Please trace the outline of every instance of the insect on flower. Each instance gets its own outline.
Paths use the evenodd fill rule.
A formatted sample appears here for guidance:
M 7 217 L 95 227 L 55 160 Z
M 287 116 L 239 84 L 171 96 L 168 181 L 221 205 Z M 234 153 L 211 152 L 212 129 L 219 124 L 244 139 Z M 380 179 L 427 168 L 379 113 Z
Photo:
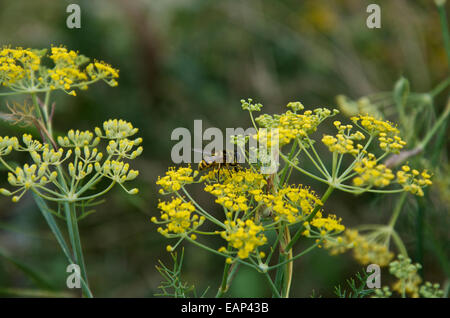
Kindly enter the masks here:
M 203 160 L 199 163 L 198 168 L 200 171 L 209 169 L 213 168 L 213 169 L 217 168 L 217 179 L 219 179 L 221 168 L 225 167 L 231 175 L 230 167 L 232 167 L 234 171 L 237 171 L 239 167 L 240 157 L 239 153 L 234 151 L 228 150 L 224 150 L 212 153 L 205 152 L 199 149 L 193 149 L 194 152 L 198 152 L 203 154 Z

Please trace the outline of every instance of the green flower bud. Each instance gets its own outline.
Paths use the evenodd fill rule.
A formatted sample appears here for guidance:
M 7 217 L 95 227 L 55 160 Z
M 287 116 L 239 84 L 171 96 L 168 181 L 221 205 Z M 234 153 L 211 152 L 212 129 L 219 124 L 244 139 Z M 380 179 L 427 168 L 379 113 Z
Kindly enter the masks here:
M 0 194 L 4 195 L 5 196 L 10 196 L 12 193 L 6 189 L 2 188 L 0 188 Z

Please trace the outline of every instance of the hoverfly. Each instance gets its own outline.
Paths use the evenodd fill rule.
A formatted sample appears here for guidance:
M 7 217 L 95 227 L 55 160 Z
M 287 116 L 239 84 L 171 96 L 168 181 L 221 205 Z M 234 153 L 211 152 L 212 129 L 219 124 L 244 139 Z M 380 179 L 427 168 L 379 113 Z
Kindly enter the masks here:
M 225 167 L 231 175 L 230 166 L 235 171 L 237 171 L 239 166 L 239 159 L 240 157 L 238 153 L 233 151 L 228 150 L 224 150 L 213 153 L 205 153 L 204 151 L 196 149 L 192 149 L 196 152 L 199 152 L 203 154 L 203 160 L 198 164 L 198 170 L 206 170 L 212 168 L 218 168 L 217 175 L 217 179 L 219 179 L 221 168 Z

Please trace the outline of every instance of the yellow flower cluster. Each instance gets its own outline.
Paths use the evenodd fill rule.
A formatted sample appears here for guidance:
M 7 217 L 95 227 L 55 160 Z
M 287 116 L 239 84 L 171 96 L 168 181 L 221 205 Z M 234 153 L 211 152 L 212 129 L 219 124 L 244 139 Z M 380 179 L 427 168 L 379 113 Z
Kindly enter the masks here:
M 413 194 L 420 196 L 424 195 L 422 188 L 426 186 L 433 184 L 430 179 L 431 175 L 425 170 L 421 173 L 415 169 L 411 170 L 409 166 L 403 164 L 401 170 L 397 171 L 397 182 L 402 185 L 404 190 Z
M 58 136 L 57 140 L 60 146 L 65 147 L 82 147 L 86 146 L 93 147 L 97 146 L 100 141 L 99 137 L 94 138 L 94 134 L 88 130 L 84 131 L 74 130 L 72 129 L 68 131 L 67 136 L 61 137 L 63 136 Z
M 86 73 L 79 69 L 79 63 L 80 59 L 77 52 L 61 47 L 51 47 L 51 53 L 49 56 L 53 61 L 56 66 L 52 69 L 48 69 L 48 74 L 51 80 L 50 88 L 53 90 L 58 89 L 62 89 L 66 91 L 69 91 L 74 83 L 86 82 L 89 79 Z M 44 77 L 40 76 L 39 79 L 42 83 L 45 81 Z M 71 91 L 70 94 L 74 95 L 75 91 Z
M 55 172 L 52 173 L 48 179 L 45 175 L 47 170 L 41 166 L 40 168 L 35 164 L 30 165 L 26 164 L 22 167 L 24 168 L 17 167 L 14 172 L 8 172 L 8 181 L 10 184 L 19 188 L 16 192 L 23 190 L 22 194 L 18 196 L 13 196 L 13 202 L 17 202 L 24 193 L 29 189 L 35 185 L 45 185 L 50 182 L 56 181 L 57 173 Z
M 129 164 L 122 161 L 111 160 L 107 160 L 101 165 L 96 161 L 95 167 L 97 171 L 101 173 L 106 177 L 120 184 L 124 183 L 124 182 L 133 180 L 139 175 L 139 171 L 135 170 L 129 170 Z M 88 175 L 93 168 L 89 169 L 89 164 L 87 173 Z M 132 192 L 137 193 L 137 189 Z
M 103 79 L 109 83 L 113 87 L 118 85 L 117 81 L 114 79 L 119 77 L 118 70 L 113 68 L 112 66 L 102 61 L 95 61 L 94 63 L 90 63 L 86 68 L 86 73 L 90 76 L 92 80 L 94 80 L 99 79 L 97 78 Z
M 143 141 L 141 137 L 134 140 L 130 140 L 125 138 L 118 141 L 114 140 L 110 140 L 110 141 L 107 147 L 107 151 L 109 155 L 113 156 L 117 156 L 120 158 L 134 159 L 141 154 L 142 154 L 143 148 L 141 145 L 136 150 L 132 151 L 133 147 L 138 146 Z
M 68 150 L 66 153 L 65 159 L 61 160 L 64 150 L 61 148 L 56 151 L 54 149 L 50 149 L 49 145 L 45 144 L 41 155 L 36 151 L 32 151 L 31 150 L 30 155 L 35 163 L 45 168 L 49 165 L 59 165 L 64 161 L 69 158 L 72 153 L 72 150 Z
M 29 151 L 27 152 L 39 151 L 43 150 L 46 146 L 41 143 L 40 141 L 33 139 L 32 135 L 28 134 L 23 134 L 22 139 L 22 140 L 26 147 L 18 146 L 18 150 Z
M 168 202 L 159 202 L 158 207 L 161 211 L 161 221 L 157 221 L 156 217 L 152 217 L 151 221 L 158 224 L 165 224 L 165 228 L 159 227 L 157 232 L 167 237 L 172 237 L 196 230 L 203 223 L 205 219 L 202 215 L 200 218 L 197 214 L 193 214 L 196 210 L 191 202 L 183 202 L 183 200 L 179 198 L 175 198 Z
M 311 226 L 318 228 L 320 237 L 324 237 L 331 234 L 337 234 L 345 230 L 345 226 L 339 223 L 342 221 L 339 217 L 339 219 L 334 215 L 329 215 L 325 219 L 319 211 L 310 223 L 306 222 L 304 224 L 306 230 L 303 234 L 307 236 L 311 236 L 311 230 L 312 232 Z
M 163 177 L 158 177 L 156 184 L 163 188 L 158 191 L 163 194 L 175 192 L 180 190 L 185 184 L 189 184 L 194 182 L 194 178 L 197 172 L 192 175 L 193 170 L 189 167 L 181 167 L 176 170 L 174 166 L 165 173 L 167 174 Z
M 424 196 L 423 188 L 432 184 L 431 175 L 425 170 L 420 173 L 417 169 L 411 169 L 408 165 L 403 165 L 401 169 L 394 174 L 391 169 L 382 164 L 377 164 L 374 154 L 368 153 L 367 157 L 363 158 L 355 165 L 354 170 L 359 175 L 353 179 L 353 184 L 358 187 L 367 186 L 386 187 L 394 180 L 403 187 L 404 190 L 413 194 L 420 196 Z
M 259 233 L 264 231 L 264 227 L 261 225 L 256 225 L 253 221 L 249 219 L 245 221 L 238 219 L 235 221 L 224 221 L 228 230 L 221 232 L 221 236 L 227 241 L 228 241 L 233 248 L 238 249 L 237 256 L 242 259 L 248 258 L 250 254 L 254 252 L 256 248 L 263 245 L 267 242 L 267 238 L 261 233 L 260 235 Z M 226 249 L 224 247 L 218 250 L 225 253 Z
M 17 149 L 19 145 L 18 139 L 15 137 L 10 137 L 6 136 L 4 137 L 0 136 L 0 156 L 4 156 L 10 154 L 13 149 Z
M 378 243 L 355 230 L 347 229 L 342 235 L 335 239 L 327 239 L 325 243 L 325 248 L 330 250 L 330 254 L 334 255 L 342 253 L 350 249 L 353 249 L 353 257 L 363 265 L 374 263 L 383 266 L 387 266 L 394 256 L 394 254 L 390 251 L 386 245 Z
M 384 187 L 388 186 L 395 177 L 391 170 L 382 164 L 378 164 L 373 154 L 369 153 L 368 152 L 368 156 L 361 159 L 361 161 L 356 163 L 354 170 L 359 176 L 354 178 L 353 182 L 355 186 L 369 186 Z
M 97 173 L 120 184 L 133 180 L 139 175 L 138 171 L 129 169 L 129 164 L 121 160 L 126 159 L 133 159 L 142 154 L 143 150 L 141 146 L 134 150 L 134 147 L 139 145 L 142 141 L 142 137 L 134 140 L 127 139 L 138 131 L 132 124 L 123 120 L 106 120 L 103 125 L 105 132 L 103 133 L 99 127 L 95 128 L 97 137 L 90 131 L 69 130 L 66 136 L 59 136 L 57 139 L 59 144 L 63 147 L 75 148 L 76 157 L 75 162 L 68 164 L 69 175 L 78 180 L 83 179 L 92 172 L 94 167 Z M 103 153 L 96 148 L 102 138 L 111 139 L 106 148 L 109 157 L 102 164 Z M 138 189 L 132 189 L 127 193 L 134 194 L 138 193 Z M 115 130 L 109 127 L 114 126 Z
M 124 120 L 111 119 L 104 122 L 103 127 L 105 134 L 103 134 L 100 128 L 96 127 L 95 131 L 98 136 L 102 138 L 113 139 L 121 139 L 130 137 L 138 132 L 138 128 L 133 127 L 131 123 Z
M 59 165 L 71 155 L 71 151 L 68 151 L 64 160 L 61 160 L 63 153 L 62 149 L 56 151 L 50 148 L 48 144 L 41 144 L 38 140 L 33 140 L 32 136 L 28 134 L 24 134 L 22 139 L 26 147 L 20 145 L 16 137 L 0 137 L 0 161 L 10 170 L 8 173 L 8 181 L 12 186 L 19 187 L 13 193 L 5 189 L 1 189 L 0 193 L 4 195 L 9 196 L 21 192 L 20 194 L 12 197 L 12 202 L 17 202 L 28 190 L 37 186 L 44 186 L 55 181 L 58 174 L 54 171 L 52 172 L 48 169 L 50 165 Z M 1 157 L 10 154 L 12 150 L 29 152 L 34 164 L 26 164 L 22 167 L 11 168 Z M 42 152 L 41 156 L 38 152 Z
M 264 205 L 273 211 L 275 221 L 286 221 L 291 224 L 296 223 L 302 220 L 311 213 L 316 205 L 322 205 L 322 203 L 312 191 L 307 188 L 304 188 L 300 186 L 288 186 L 281 189 L 275 194 L 264 194 L 261 190 L 257 190 L 250 192 L 254 196 L 254 200 L 259 203 Z
M 352 121 L 361 128 L 365 130 L 369 134 L 373 136 L 378 136 L 378 139 L 380 148 L 386 152 L 398 153 L 407 143 L 401 139 L 399 130 L 391 123 L 387 121 L 377 119 L 372 116 L 368 115 L 360 115 L 351 118 Z
M 318 109 L 304 111 L 303 114 L 297 114 L 296 112 L 288 111 L 280 115 L 271 116 L 266 114 L 259 116 L 256 120 L 260 127 L 266 129 L 259 129 L 257 134 L 253 137 L 261 142 L 269 141 L 270 139 L 269 133 L 273 130 L 276 133 L 278 133 L 279 145 L 282 146 L 288 144 L 292 140 L 298 138 L 303 139 L 315 131 L 316 131 L 318 125 L 325 119 L 336 114 L 337 110 L 331 111 L 325 108 L 316 108 Z M 301 110 L 303 106 L 301 106 L 296 103 L 289 103 L 288 106 L 296 111 Z
M 123 159 L 133 159 L 142 153 L 142 146 L 133 151 L 133 147 L 142 142 L 141 137 L 131 141 L 126 138 L 110 140 L 118 145 L 116 150 L 110 152 L 111 146 L 107 145 L 108 157 L 102 164 L 103 154 L 95 147 L 100 143 L 100 137 L 94 138 L 93 133 L 89 131 L 69 130 L 67 135 L 56 138 L 61 147 L 57 151 L 47 143 L 43 144 L 28 134 L 22 136 L 23 145 L 20 145 L 16 137 L 0 137 L 0 161 L 10 171 L 8 177 L 9 184 L 19 188 L 12 193 L 2 188 L 1 193 L 9 196 L 21 191 L 21 195 L 12 197 L 14 202 L 18 201 L 29 188 L 48 200 L 60 201 L 64 199 L 71 201 L 84 201 L 83 193 L 88 190 L 102 178 L 109 178 L 114 182 L 105 190 L 87 197 L 92 198 L 107 192 L 116 182 L 130 194 L 138 194 L 138 189 L 127 190 L 123 184 L 127 181 L 134 180 L 140 173 L 136 170 L 130 169 L 129 163 L 124 162 Z M 26 164 L 21 168 L 12 169 L 1 157 L 10 154 L 13 149 L 17 151 L 28 152 L 34 164 L 30 165 Z M 64 169 L 63 163 L 72 156 L 73 160 L 67 164 L 67 173 L 60 173 L 55 170 Z M 70 189 L 61 186 L 60 179 L 68 176 L 72 180 L 64 180 L 65 184 L 70 185 Z M 57 193 L 49 186 L 45 186 L 52 182 L 62 193 Z M 89 176 L 93 176 L 83 184 L 79 182 Z M 69 148 L 66 152 L 63 148 Z
M 246 211 L 250 208 L 247 204 L 249 194 L 259 190 L 266 184 L 266 182 L 263 176 L 254 172 L 250 169 L 245 169 L 234 172 L 230 174 L 224 174 L 226 177 L 222 183 L 207 184 L 204 189 L 205 191 L 217 197 L 215 202 L 221 205 L 229 211 L 233 212 Z
M 29 49 L 24 49 L 19 47 L 15 49 L 12 49 L 8 47 L 4 47 L 0 52 L 0 83 L 5 86 L 9 86 L 12 85 L 26 77 L 29 78 L 31 73 L 38 70 L 40 65 L 40 57 L 36 52 Z
M 322 142 L 327 146 L 330 152 L 335 152 L 340 154 L 344 154 L 348 153 L 355 156 L 359 154 L 359 153 L 363 147 L 361 144 L 356 144 L 355 148 L 355 141 L 359 141 L 365 139 L 365 137 L 359 130 L 354 133 L 349 133 L 353 127 L 352 125 L 342 125 L 338 120 L 333 123 L 338 130 L 338 133 L 335 137 L 330 135 L 326 135 L 322 138 Z
M 232 262 L 234 256 L 243 259 L 248 258 L 258 247 L 263 245 L 268 241 L 263 232 L 267 230 L 264 225 L 259 223 L 261 215 L 272 219 L 271 227 L 283 221 L 292 224 L 303 221 L 310 215 L 317 205 L 322 205 L 320 199 L 308 188 L 300 186 L 289 185 L 279 189 L 273 194 L 267 192 L 265 188 L 268 183 L 263 174 L 257 172 L 251 168 L 234 171 L 224 171 L 219 178 L 217 168 L 209 170 L 207 174 L 201 176 L 198 181 L 193 180 L 199 171 L 194 171 L 189 167 L 181 167 L 177 169 L 170 167 L 165 176 L 158 179 L 157 184 L 163 188 L 159 192 L 163 194 L 176 192 L 187 183 L 201 182 L 205 183 L 204 191 L 216 197 L 215 202 L 224 207 L 225 211 L 225 219 L 223 223 L 218 220 L 217 225 L 225 226 L 225 230 L 211 232 L 211 234 L 219 234 L 229 243 L 228 248 L 222 247 L 219 251 L 230 256 L 226 262 Z M 329 235 L 342 232 L 345 228 L 335 216 L 323 217 L 319 211 L 312 220 L 311 225 L 318 235 Z M 189 225 L 189 219 L 186 215 L 182 233 L 192 232 L 193 227 Z M 179 237 L 180 235 L 169 236 L 170 230 L 159 229 L 158 231 L 167 237 Z M 169 208 L 167 203 L 160 203 L 160 208 L 167 212 Z M 182 201 L 172 201 L 171 211 L 176 211 L 175 206 Z M 198 214 L 208 213 L 200 209 Z M 260 252 L 257 256 L 262 258 L 264 253 Z M 196 203 L 191 200 L 186 203 Z M 152 221 L 158 223 L 155 217 Z M 173 251 L 172 246 L 168 250 Z
M 13 49 L 5 46 L 0 52 L 0 83 L 4 86 L 9 87 L 15 91 L 36 92 L 42 92 L 60 89 L 71 95 L 75 96 L 76 92 L 73 88 L 87 89 L 89 85 L 97 81 L 102 80 L 112 86 L 117 86 L 118 71 L 106 63 L 97 61 L 88 64 L 85 69 L 83 66 L 90 60 L 88 58 L 64 47 L 52 47 L 49 53 L 45 50 L 35 50 L 19 48 Z M 41 59 L 47 57 L 54 63 L 53 68 L 49 68 L 41 64 Z

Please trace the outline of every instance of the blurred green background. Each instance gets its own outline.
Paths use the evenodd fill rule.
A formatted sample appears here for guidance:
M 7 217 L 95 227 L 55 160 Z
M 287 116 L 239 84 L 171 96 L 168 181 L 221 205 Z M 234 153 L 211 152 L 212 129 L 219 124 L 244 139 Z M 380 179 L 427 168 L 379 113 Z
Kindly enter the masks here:
M 134 164 L 141 173 L 136 182 L 141 191 L 139 196 L 127 196 L 119 188 L 108 194 L 107 203 L 98 207 L 97 212 L 79 223 L 91 287 L 96 297 L 154 297 L 161 278 L 155 267 L 159 259 L 170 266 L 170 258 L 164 247 L 170 242 L 157 233 L 150 217 L 158 214 L 156 206 L 160 198 L 154 181 L 170 166 L 171 132 L 176 126 L 192 129 L 194 119 L 202 119 L 205 127 L 249 127 L 251 122 L 240 109 L 239 99 L 250 97 L 263 104 L 266 113 L 280 113 L 289 101 L 301 101 L 307 108 L 320 107 L 336 108 L 335 96 L 342 93 L 353 98 L 390 89 L 401 75 L 408 77 L 415 92 L 427 92 L 449 75 L 437 11 L 433 1 L 279 0 L 214 1 L 210 0 L 90 0 L 84 1 L 24 0 L 0 0 L 0 44 L 43 49 L 62 44 L 89 57 L 104 60 L 120 70 L 119 87 L 97 84 L 73 97 L 58 93 L 56 97 L 55 130 L 62 134 L 70 128 L 89 129 L 110 118 L 122 118 L 132 122 L 144 139 L 144 153 Z M 48 287 L 56 292 L 65 292 L 66 266 L 64 258 L 31 197 L 27 196 L 15 205 L 7 198 L 0 198 L 0 294 L 7 295 Z M 423 260 L 425 279 L 443 284 L 448 276 L 449 217 L 448 184 L 430 189 L 433 205 L 427 210 L 426 221 L 433 231 L 427 232 L 422 246 L 417 246 L 414 208 L 402 214 L 398 229 L 414 260 Z M 313 294 L 333 297 L 333 289 L 362 268 L 349 254 L 330 256 L 325 250 L 318 250 L 295 263 L 292 297 L 307 297 Z M 326 210 L 341 217 L 345 225 L 352 226 L 363 223 L 387 223 L 395 199 L 371 195 L 355 196 L 336 192 L 327 203 Z M 220 282 L 223 259 L 186 244 L 183 279 L 196 286 L 199 292 L 210 286 L 209 296 L 214 296 Z M 243 297 L 268 297 L 270 293 L 264 280 L 255 272 L 241 267 L 228 296 Z M 376 2 L 382 7 L 382 29 L 366 28 L 366 6 Z M 68 29 L 66 8 L 72 2 L 82 6 L 81 29 Z M 46 282 L 36 283 L 13 262 L 19 262 L 40 273 Z M 299 175 L 294 181 L 311 185 L 316 192 L 323 193 L 325 187 Z M 17 128 L 0 122 L 0 135 L 16 135 Z M 218 210 L 211 198 L 205 194 L 198 200 L 209 210 Z M 1 171 L 0 186 L 6 186 L 6 172 Z M 7 99 L 2 99 L 0 109 L 4 112 Z M 445 95 L 436 105 L 445 105 Z

